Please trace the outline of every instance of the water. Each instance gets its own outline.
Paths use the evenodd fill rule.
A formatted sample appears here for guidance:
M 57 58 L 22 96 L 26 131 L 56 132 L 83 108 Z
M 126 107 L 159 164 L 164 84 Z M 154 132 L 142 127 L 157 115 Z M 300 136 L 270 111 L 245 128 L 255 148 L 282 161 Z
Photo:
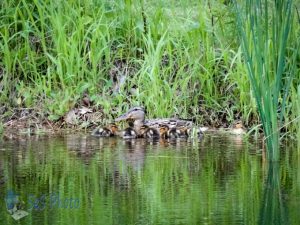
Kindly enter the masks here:
M 200 142 L 183 140 L 171 143 L 165 142 L 152 142 L 144 140 L 125 141 L 118 138 L 95 138 L 85 134 L 70 134 L 59 136 L 26 137 L 22 136 L 14 140 L 1 140 L 0 145 L 0 224 L 18 224 L 7 211 L 7 197 L 18 194 L 18 206 L 30 214 L 19 220 L 19 224 L 131 224 L 300 224 L 299 214 L 300 208 L 300 155 L 295 147 L 285 147 L 282 152 L 282 161 L 277 164 L 267 164 L 260 142 L 243 140 L 240 136 L 208 135 Z

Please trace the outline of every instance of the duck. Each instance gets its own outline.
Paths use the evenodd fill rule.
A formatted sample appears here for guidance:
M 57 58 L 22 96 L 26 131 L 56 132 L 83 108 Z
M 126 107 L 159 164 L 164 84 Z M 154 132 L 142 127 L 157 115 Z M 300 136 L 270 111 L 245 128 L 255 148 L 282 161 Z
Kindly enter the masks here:
M 189 136 L 190 129 L 184 126 L 179 126 L 181 127 L 176 128 L 177 137 L 180 138 L 188 138 Z
M 140 131 L 140 137 L 152 139 L 156 139 L 160 138 L 160 134 L 158 130 L 155 128 L 150 127 L 147 125 L 142 125 Z
M 238 121 L 232 126 L 234 127 L 230 130 L 230 134 L 239 135 L 243 135 L 247 133 L 247 132 L 242 122 L 243 121 Z
M 164 138 L 168 138 L 172 139 L 179 138 L 188 138 L 191 129 L 183 126 L 170 128 L 169 127 L 164 125 L 165 126 L 161 126 L 160 129 L 161 137 Z
M 93 136 L 104 137 L 110 137 L 118 135 L 118 128 L 116 124 L 114 123 L 110 123 L 109 125 L 105 127 L 97 128 L 94 130 L 93 130 L 92 134 Z
M 193 123 L 191 120 L 187 120 L 174 118 L 151 119 L 146 120 L 145 117 L 145 110 L 143 107 L 137 106 L 130 109 L 125 113 L 115 119 L 115 122 L 124 121 L 133 121 L 133 126 L 135 131 L 140 135 L 142 126 L 145 125 L 150 126 L 148 127 L 159 129 L 160 125 L 165 125 L 169 127 L 170 129 L 172 128 L 181 127 L 185 127 L 189 128 L 192 127 Z
M 179 137 L 177 131 L 177 129 L 175 128 L 170 128 L 167 132 L 167 137 L 171 139 L 174 139 Z
M 159 128 L 159 130 L 160 138 L 165 139 L 169 138 L 168 137 L 168 135 L 169 127 L 166 125 L 161 125 Z
M 134 139 L 138 137 L 138 135 L 134 128 L 130 127 L 125 128 L 122 132 L 122 137 L 125 139 Z

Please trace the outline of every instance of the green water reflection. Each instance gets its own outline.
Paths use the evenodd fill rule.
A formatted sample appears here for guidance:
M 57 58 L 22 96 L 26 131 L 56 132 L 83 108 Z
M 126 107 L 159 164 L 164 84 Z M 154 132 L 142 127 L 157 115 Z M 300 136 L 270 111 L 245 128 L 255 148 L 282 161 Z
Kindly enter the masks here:
M 21 138 L 17 140 L 1 140 L 0 147 L 0 224 L 140 224 L 299 224 L 300 198 L 300 158 L 297 149 L 286 147 L 282 153 L 282 160 L 279 164 L 267 165 L 264 159 L 259 142 L 244 141 L 240 137 L 209 135 L 201 142 L 179 141 L 173 143 L 163 142 L 154 143 L 143 140 L 126 141 L 116 138 L 99 139 L 83 134 L 73 134 L 61 136 Z M 7 211 L 5 199 L 10 189 L 19 195 L 21 206 L 30 214 L 18 222 L 14 221 Z

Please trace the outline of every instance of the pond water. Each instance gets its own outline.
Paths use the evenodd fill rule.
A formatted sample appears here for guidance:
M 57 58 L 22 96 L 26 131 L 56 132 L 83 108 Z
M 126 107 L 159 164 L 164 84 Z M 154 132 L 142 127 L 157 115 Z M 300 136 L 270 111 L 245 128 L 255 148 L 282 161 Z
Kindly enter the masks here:
M 300 155 L 298 150 L 293 146 L 283 148 L 280 163 L 270 164 L 266 162 L 260 141 L 248 141 L 238 136 L 207 134 L 201 142 L 190 140 L 178 140 L 174 142 L 153 142 L 141 139 L 125 141 L 119 138 L 97 138 L 84 134 L 66 134 L 59 136 L 23 137 L 13 140 L 1 140 L 0 145 L 0 224 L 94 224 L 225 224 L 300 224 Z M 29 214 L 16 222 L 7 211 L 8 203 L 7 198 L 17 196 L 18 206 Z

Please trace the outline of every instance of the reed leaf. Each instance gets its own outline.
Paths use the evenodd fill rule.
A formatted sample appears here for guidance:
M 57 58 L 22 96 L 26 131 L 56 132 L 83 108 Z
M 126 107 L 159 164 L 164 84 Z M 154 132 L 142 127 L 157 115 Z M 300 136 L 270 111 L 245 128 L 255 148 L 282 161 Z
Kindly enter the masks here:
M 279 160 L 279 127 L 281 126 L 290 84 L 293 79 L 295 71 L 292 66 L 287 66 L 286 61 L 288 47 L 292 47 L 287 43 L 292 25 L 293 12 L 292 11 L 292 0 L 284 1 L 276 1 L 273 3 L 266 0 L 248 0 L 244 9 L 240 4 L 235 1 L 235 10 L 237 18 L 237 27 L 239 31 L 241 43 L 243 48 L 245 60 L 247 67 L 253 93 L 255 97 L 258 110 L 263 127 L 268 151 L 268 159 L 276 161 Z M 292 58 L 296 57 L 296 51 L 293 51 Z

